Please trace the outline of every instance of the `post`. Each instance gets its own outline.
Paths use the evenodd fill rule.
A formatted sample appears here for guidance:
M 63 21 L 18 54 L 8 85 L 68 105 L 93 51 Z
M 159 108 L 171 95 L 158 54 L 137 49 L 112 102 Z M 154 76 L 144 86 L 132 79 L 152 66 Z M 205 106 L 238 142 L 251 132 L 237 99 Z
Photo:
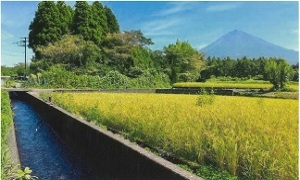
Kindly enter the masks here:
M 26 76 L 27 62 L 26 63 L 27 51 L 26 52 L 27 48 L 26 45 L 27 47 L 27 37 L 22 37 L 20 42 L 15 42 L 12 44 L 18 44 L 18 46 L 23 47 L 25 47 L 25 60 L 24 75 L 24 80 L 26 80 Z
M 25 49 L 25 63 L 24 76 L 24 80 L 26 80 L 26 49 L 27 43 L 26 45 L 27 41 L 26 36 L 24 39 L 25 47 L 24 45 Z

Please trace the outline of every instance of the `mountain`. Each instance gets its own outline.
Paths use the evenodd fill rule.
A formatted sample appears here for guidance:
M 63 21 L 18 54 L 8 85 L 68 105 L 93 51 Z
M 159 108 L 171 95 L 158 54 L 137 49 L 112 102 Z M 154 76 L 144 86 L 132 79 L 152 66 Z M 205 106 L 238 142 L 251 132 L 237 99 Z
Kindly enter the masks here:
M 234 30 L 224 35 L 212 43 L 200 50 L 200 52 L 205 53 L 206 57 L 210 56 L 213 57 L 213 56 L 222 58 L 226 57 L 230 57 L 234 59 L 241 58 L 245 56 L 251 58 L 257 58 L 262 56 L 267 57 L 274 57 L 283 58 L 287 60 L 291 64 L 296 64 L 299 59 L 299 52 L 297 51 L 287 49 L 271 43 L 249 34 L 238 30 Z

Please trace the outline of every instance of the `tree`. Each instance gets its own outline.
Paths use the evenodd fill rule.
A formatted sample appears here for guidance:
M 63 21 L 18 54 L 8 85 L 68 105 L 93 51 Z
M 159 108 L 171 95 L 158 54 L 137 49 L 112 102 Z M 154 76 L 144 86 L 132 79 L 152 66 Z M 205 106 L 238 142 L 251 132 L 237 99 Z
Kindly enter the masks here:
M 101 32 L 102 38 L 108 34 L 109 32 L 109 28 L 107 22 L 107 18 L 105 12 L 105 10 L 103 6 L 100 2 L 97 1 L 92 4 L 92 24 L 91 26 L 96 29 L 98 28 Z M 96 41 L 95 43 L 97 44 Z
M 91 12 L 90 19 L 88 23 L 89 29 L 89 36 L 87 39 L 92 41 L 99 46 L 102 40 L 107 33 L 108 32 L 107 19 L 104 12 L 104 9 L 101 3 L 97 1 L 93 3 L 91 7 Z
M 221 72 L 223 76 L 231 76 L 233 75 L 233 71 L 232 70 L 234 66 L 234 60 L 230 59 L 230 57 L 226 57 L 222 62 L 221 68 Z
M 54 43 L 51 43 L 47 46 L 42 46 L 37 48 L 37 50 L 41 55 L 41 59 L 48 62 L 50 64 L 63 64 L 67 65 L 68 69 L 71 70 L 75 68 L 86 68 L 100 61 L 101 57 L 100 51 L 99 47 L 95 45 L 92 41 L 85 41 L 82 36 L 78 35 L 65 35 L 61 40 Z
M 151 51 L 151 54 L 150 55 L 152 60 L 154 64 L 156 69 L 158 70 L 162 70 L 168 67 L 168 63 L 167 65 L 166 60 L 164 54 L 162 50 L 154 50 L 156 51 Z
M 101 46 L 104 54 L 104 63 L 116 70 L 117 70 L 122 73 L 125 73 L 129 68 L 133 66 L 133 60 L 131 59 L 130 52 L 131 48 L 130 45 L 125 42 L 124 38 L 124 34 L 119 33 L 115 33 L 113 34 L 108 34 L 103 41 Z
M 1 68 L 1 76 L 11 76 L 16 74 L 16 73 L 13 68 L 14 67 L 7 67 L 4 65 L 2 65 Z
M 283 88 L 285 87 L 286 83 L 287 82 L 291 79 L 293 78 L 293 70 L 291 66 L 285 61 L 287 60 L 279 59 L 271 59 L 266 62 L 265 70 L 268 80 L 273 84 L 274 88 L 274 89 Z
M 151 45 L 153 45 L 154 44 L 151 39 L 152 38 L 146 38 L 140 30 L 133 30 L 129 31 L 124 31 L 124 38 L 126 42 L 127 43 L 131 45 L 129 46 L 134 46 L 145 47 Z
M 150 52 L 146 49 L 138 46 L 134 46 L 131 51 L 131 55 L 133 60 L 133 65 L 134 67 L 138 67 L 142 69 L 146 69 L 153 68 L 154 66 L 154 64 L 150 56 Z
M 61 27 L 60 26 L 61 31 L 61 35 L 64 35 L 70 33 L 70 28 L 72 21 L 74 13 L 71 7 L 66 5 L 64 1 L 59 1 L 57 2 L 57 6 L 59 13 L 59 19 Z
M 59 40 L 62 34 L 61 27 L 62 27 L 59 16 L 60 16 L 59 13 L 58 9 L 56 5 L 53 1 L 43 1 L 38 4 L 38 8 L 35 14 L 35 16 L 29 27 L 30 32 L 29 33 L 29 47 L 33 49 L 34 53 L 36 50 L 37 46 L 45 46 L 49 43 Z
M 24 63 L 20 63 L 16 64 L 12 67 L 1 66 L 1 75 L 6 76 L 24 76 L 24 73 L 25 67 Z M 26 72 L 27 76 L 29 74 L 29 70 L 27 69 L 26 68 Z
M 91 40 L 91 31 L 90 27 L 91 15 L 91 9 L 87 2 L 85 1 L 76 1 L 75 8 L 75 12 L 72 24 L 72 33 L 76 35 L 82 35 L 85 41 L 86 40 Z
M 109 8 L 103 8 L 102 4 L 98 1 L 94 2 L 91 6 L 85 1 L 77 1 L 75 5 L 75 12 L 72 25 L 72 30 L 73 34 L 79 35 L 83 36 L 85 40 L 90 40 L 100 47 L 101 43 L 105 36 L 109 33 L 115 33 L 119 32 L 119 26 L 117 22 L 117 20 L 112 12 Z
M 152 64 L 149 51 L 145 46 L 152 43 L 151 39 L 144 37 L 141 31 L 126 31 L 123 33 L 118 33 L 108 34 L 106 38 L 103 41 L 101 46 L 103 50 L 104 54 L 104 60 L 108 65 L 113 67 L 120 72 L 124 74 L 128 73 L 129 69 L 132 67 L 138 67 L 144 69 L 152 67 Z
M 243 59 L 237 59 L 237 62 L 235 68 L 236 76 L 239 77 L 246 77 L 250 75 L 252 71 L 251 67 L 251 63 L 249 59 L 246 57 L 241 58 Z
M 167 47 L 164 47 L 164 52 L 166 56 L 167 62 L 168 63 L 170 68 L 171 68 L 171 73 L 170 71 L 171 76 L 170 79 L 172 83 L 174 83 L 178 80 L 180 73 L 185 78 L 181 80 L 195 81 L 198 77 L 200 72 L 200 69 L 203 65 L 203 59 L 204 55 L 199 53 L 196 49 L 192 48 L 192 46 L 187 42 L 181 42 L 177 40 L 176 44 L 171 44 Z M 189 76 L 188 78 L 185 76 Z
M 104 9 L 105 14 L 107 19 L 108 29 L 109 29 L 109 33 L 118 33 L 120 32 L 120 28 L 117 20 L 114 14 L 109 7 L 105 6 Z
M 294 76 L 292 80 L 295 81 L 299 81 L 299 62 L 298 62 L 294 65 L 292 65 L 292 67 L 294 71 Z

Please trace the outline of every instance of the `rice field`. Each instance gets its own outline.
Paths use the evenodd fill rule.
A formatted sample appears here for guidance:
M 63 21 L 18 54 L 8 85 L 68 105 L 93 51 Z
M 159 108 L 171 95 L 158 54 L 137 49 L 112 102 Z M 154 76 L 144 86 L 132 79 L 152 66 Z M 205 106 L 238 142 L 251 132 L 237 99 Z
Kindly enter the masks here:
M 264 82 L 263 83 L 253 82 L 207 82 L 203 83 L 199 82 L 185 82 L 183 83 L 177 83 L 173 84 L 173 88 L 224 88 L 244 89 L 264 89 L 266 90 L 272 88 L 273 86 L 272 84 Z M 296 84 L 290 84 L 286 86 L 292 90 L 296 91 L 300 88 L 297 87 L 300 85 Z
M 104 125 L 122 132 L 131 140 L 138 140 L 172 153 L 181 158 L 201 164 L 213 164 L 228 171 L 232 174 L 244 179 L 298 179 L 298 100 L 286 100 L 280 99 L 222 96 L 196 95 L 181 95 L 102 93 L 52 93 L 52 98 L 54 103 L 73 113 L 99 125 Z M 205 102 L 205 96 L 210 100 Z

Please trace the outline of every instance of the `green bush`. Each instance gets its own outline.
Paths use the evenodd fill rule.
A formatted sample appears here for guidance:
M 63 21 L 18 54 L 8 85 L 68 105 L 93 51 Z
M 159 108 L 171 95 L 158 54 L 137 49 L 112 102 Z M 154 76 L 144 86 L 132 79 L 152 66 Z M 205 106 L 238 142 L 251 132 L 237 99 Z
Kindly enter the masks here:
M 36 74 L 30 74 L 28 81 L 24 85 L 28 88 L 68 88 L 91 89 L 115 89 L 138 88 L 170 88 L 170 81 L 167 75 L 154 69 L 141 70 L 140 68 L 132 68 L 129 73 L 131 78 L 123 74 L 118 71 L 114 70 L 107 72 L 104 76 L 92 75 L 78 75 L 72 71 L 72 72 L 65 69 L 64 65 L 57 65 L 50 67 L 50 69 L 41 73 Z
M 129 80 L 130 79 L 126 76 L 122 74 L 117 71 L 110 71 L 108 74 L 101 79 L 102 83 L 102 88 L 107 89 L 113 89 L 122 88 L 120 89 L 128 88 Z
M 234 176 L 232 175 L 228 172 L 224 170 L 221 170 L 212 166 L 201 166 L 200 168 L 196 170 L 196 174 L 201 177 L 203 177 L 207 180 L 236 180 L 238 179 L 237 176 Z
M 203 89 L 202 89 L 200 94 L 197 98 L 197 105 L 202 107 L 206 105 L 211 105 L 213 104 L 215 100 L 215 96 L 213 91 L 212 91 L 209 93 Z

